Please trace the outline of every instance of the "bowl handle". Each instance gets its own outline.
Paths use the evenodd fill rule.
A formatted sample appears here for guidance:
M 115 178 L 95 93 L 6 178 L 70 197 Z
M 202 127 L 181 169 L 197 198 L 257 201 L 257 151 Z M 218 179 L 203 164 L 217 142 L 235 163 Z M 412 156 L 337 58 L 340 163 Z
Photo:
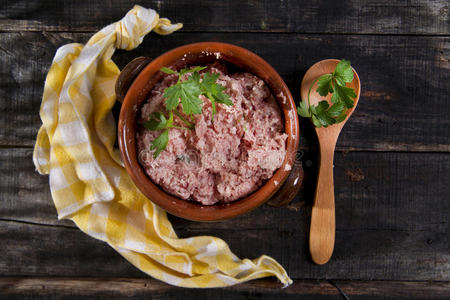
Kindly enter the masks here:
M 150 63 L 152 59 L 148 57 L 141 56 L 136 58 L 131 61 L 122 69 L 116 82 L 115 89 L 116 96 L 116 100 L 122 103 L 129 88 L 137 76 L 144 68 L 146 66 Z
M 282 186 L 275 194 L 267 203 L 269 205 L 273 207 L 281 207 L 289 204 L 294 198 L 298 192 L 302 184 L 304 176 L 302 165 L 299 161 L 298 163 L 293 164 L 292 170 Z

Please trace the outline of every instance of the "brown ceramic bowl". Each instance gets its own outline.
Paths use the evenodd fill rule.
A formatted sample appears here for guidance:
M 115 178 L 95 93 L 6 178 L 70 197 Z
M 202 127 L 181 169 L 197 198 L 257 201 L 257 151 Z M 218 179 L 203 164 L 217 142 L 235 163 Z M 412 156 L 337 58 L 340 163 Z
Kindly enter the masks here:
M 263 59 L 250 51 L 240 47 L 229 44 L 213 42 L 205 42 L 186 45 L 167 52 L 148 63 L 151 59 L 141 58 L 134 61 L 121 72 L 127 75 L 119 76 L 117 86 L 123 86 L 126 81 L 130 82 L 134 79 L 128 90 L 122 91 L 124 98 L 120 113 L 118 129 L 119 146 L 126 169 L 132 179 L 141 192 L 153 202 L 173 215 L 194 221 L 213 221 L 227 219 L 247 212 L 266 202 L 282 185 L 290 173 L 289 166 L 293 166 L 299 139 L 299 125 L 294 100 L 287 86 L 277 72 Z M 163 73 L 158 70 L 165 66 L 172 66 L 178 69 L 182 67 L 194 65 L 203 65 L 217 60 L 222 61 L 237 68 L 254 74 L 263 79 L 270 88 L 278 103 L 283 114 L 285 131 L 288 135 L 287 142 L 287 153 L 283 164 L 266 183 L 253 193 L 232 203 L 207 206 L 178 198 L 168 193 L 151 181 L 138 161 L 136 137 L 137 119 L 140 109 L 148 94 L 156 83 L 161 80 Z M 131 68 L 138 74 L 128 74 Z

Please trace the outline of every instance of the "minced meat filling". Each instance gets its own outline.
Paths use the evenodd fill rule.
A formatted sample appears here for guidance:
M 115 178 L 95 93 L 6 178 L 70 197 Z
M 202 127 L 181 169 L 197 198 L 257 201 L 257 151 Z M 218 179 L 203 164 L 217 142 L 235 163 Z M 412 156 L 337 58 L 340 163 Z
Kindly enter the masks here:
M 256 190 L 282 165 L 286 152 L 286 135 L 283 130 L 283 121 L 280 110 L 273 96 L 263 80 L 249 73 L 238 73 L 227 75 L 224 66 L 213 66 L 204 71 L 221 74 L 217 82 L 224 86 L 234 105 L 216 104 L 217 111 L 212 122 L 211 103 L 201 95 L 203 102 L 202 114 L 195 116 L 195 130 L 171 129 L 169 133 L 170 138 L 166 148 L 155 160 L 150 149 L 151 143 L 161 132 L 146 130 L 141 124 L 149 118 L 150 113 L 157 111 L 165 111 L 163 94 L 165 89 L 177 82 L 177 75 L 166 75 L 160 83 L 156 84 L 142 108 L 137 136 L 139 160 L 149 177 L 166 191 L 183 199 L 197 201 L 205 205 L 230 202 L 243 197 Z M 176 118 L 176 122 L 182 122 Z

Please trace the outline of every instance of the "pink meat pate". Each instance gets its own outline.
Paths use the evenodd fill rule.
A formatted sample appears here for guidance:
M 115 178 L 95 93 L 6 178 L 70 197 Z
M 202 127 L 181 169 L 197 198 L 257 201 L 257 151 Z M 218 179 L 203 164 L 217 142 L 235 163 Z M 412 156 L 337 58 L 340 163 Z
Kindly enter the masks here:
M 202 72 L 220 73 L 218 83 L 224 86 L 234 105 L 216 104 L 217 111 L 212 122 L 211 102 L 202 96 L 203 103 L 202 114 L 195 115 L 195 130 L 170 129 L 168 147 L 154 160 L 150 146 L 152 142 L 161 132 L 146 130 L 142 125 L 152 112 L 165 112 L 163 93 L 166 88 L 176 83 L 178 75 L 166 75 L 154 88 L 142 108 L 137 135 L 139 160 L 149 177 L 166 191 L 183 199 L 197 201 L 205 205 L 231 202 L 243 197 L 259 188 L 283 163 L 286 152 L 286 136 L 280 110 L 273 96 L 263 80 L 249 73 L 228 74 L 224 65 L 214 65 Z M 175 123 L 181 126 L 183 122 L 175 116 Z

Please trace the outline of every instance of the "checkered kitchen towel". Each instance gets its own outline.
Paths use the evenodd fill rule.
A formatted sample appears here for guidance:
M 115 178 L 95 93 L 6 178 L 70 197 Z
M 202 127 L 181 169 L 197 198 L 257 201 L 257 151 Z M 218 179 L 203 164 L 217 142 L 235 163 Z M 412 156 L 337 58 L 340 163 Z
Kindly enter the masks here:
M 173 285 L 185 287 L 218 287 L 227 286 L 262 277 L 275 276 L 285 285 L 293 283 L 285 271 L 274 259 L 264 255 L 254 260 L 240 259 L 234 255 L 224 241 L 216 237 L 204 236 L 181 239 L 177 237 L 164 211 L 146 198 L 139 192 L 125 171 L 118 149 L 113 147 L 116 136 L 116 126 L 111 110 L 115 101 L 114 85 L 120 71 L 110 58 L 116 48 L 131 50 L 141 43 L 144 36 L 152 30 L 159 34 L 169 34 L 181 28 L 182 24 L 171 24 L 168 19 L 162 18 L 153 10 L 135 6 L 122 20 L 104 28 L 93 36 L 86 45 L 72 43 L 58 49 L 46 79 L 40 114 L 43 124 L 38 133 L 33 159 L 39 173 L 50 175 L 50 189 L 60 219 L 71 219 L 86 234 L 106 242 L 139 269 L 153 277 Z

